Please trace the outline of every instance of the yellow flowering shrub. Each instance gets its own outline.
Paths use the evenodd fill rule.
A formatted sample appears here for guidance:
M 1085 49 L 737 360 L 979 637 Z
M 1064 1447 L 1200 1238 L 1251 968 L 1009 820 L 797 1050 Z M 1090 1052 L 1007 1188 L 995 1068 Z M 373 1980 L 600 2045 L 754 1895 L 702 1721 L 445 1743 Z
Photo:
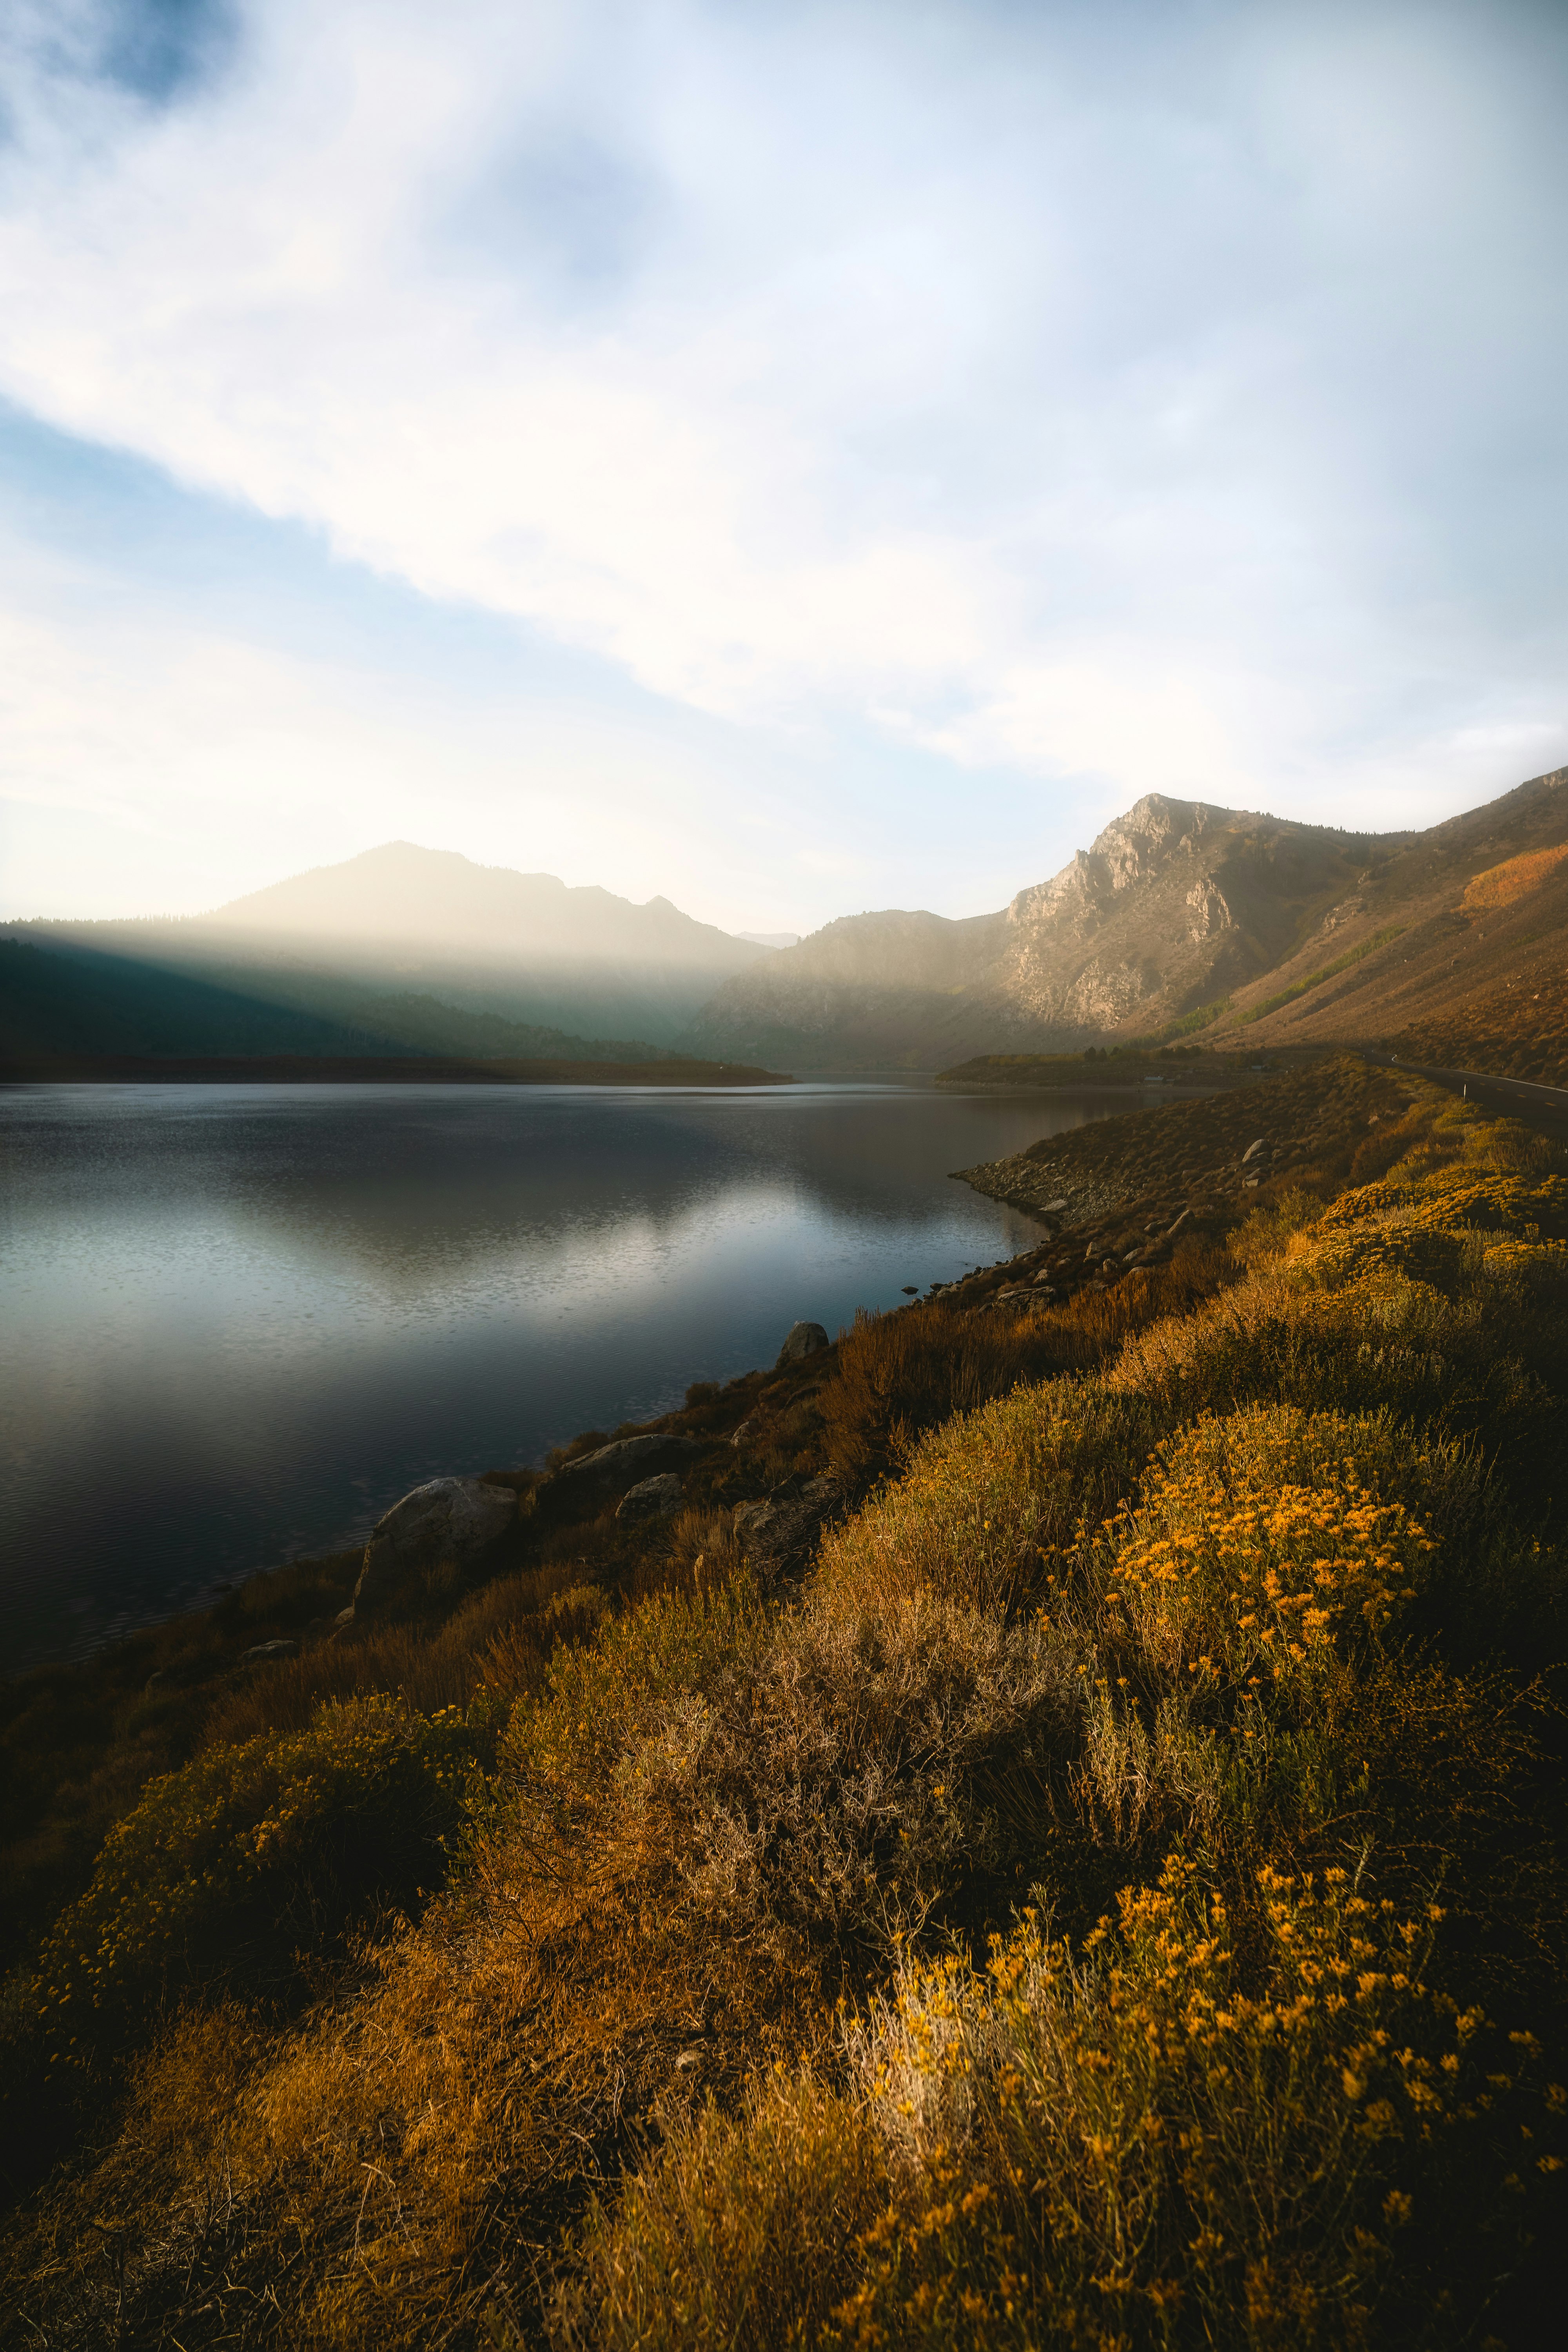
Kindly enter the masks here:
M 1568 1178 L 1554 1173 L 1534 1177 L 1479 1172 L 1471 1165 L 1463 1164 L 1404 1177 L 1397 1169 L 1379 1181 L 1343 1192 L 1326 1209 L 1317 1229 L 1326 1234 L 1395 1211 L 1409 1212 L 1415 1206 L 1430 1229 L 1458 1230 L 1471 1227 L 1526 1235 L 1535 1227 L 1549 1237 L 1568 1238 Z
M 1381 2341 L 1457 2341 L 1478 2291 L 1447 2234 L 1456 2220 L 1500 2268 L 1560 2205 L 1565 2093 L 1546 2077 L 1538 2043 L 1449 1999 L 1428 1972 L 1440 1908 L 1404 1916 L 1333 1869 L 1313 1883 L 1263 1867 L 1246 1911 L 1235 1916 L 1176 1858 L 1153 1886 L 1131 1890 L 1076 1951 L 1028 1912 L 977 1971 L 958 1957 L 901 1971 L 895 1988 L 850 2031 L 848 2055 L 883 2135 L 899 2189 L 865 2243 L 866 2275 L 837 2315 L 842 2343 L 897 2347 L 1096 2346 L 1128 2352 L 1175 2343 L 1294 2351 L 1365 2341 L 1375 2315 Z
M 1240 1688 L 1307 1677 L 1353 1644 L 1383 1634 L 1424 1585 L 1437 1540 L 1405 1502 L 1389 1495 L 1383 1478 L 1394 1433 L 1379 1423 L 1258 1405 L 1222 1419 L 1205 1417 L 1158 1447 L 1138 1504 L 1119 1516 L 1109 1542 L 1103 1607 L 1133 1633 L 1142 1652 L 1163 1671 Z M 1407 1465 L 1407 1473 L 1431 1469 L 1434 1488 L 1475 1487 L 1475 1467 L 1429 1451 Z

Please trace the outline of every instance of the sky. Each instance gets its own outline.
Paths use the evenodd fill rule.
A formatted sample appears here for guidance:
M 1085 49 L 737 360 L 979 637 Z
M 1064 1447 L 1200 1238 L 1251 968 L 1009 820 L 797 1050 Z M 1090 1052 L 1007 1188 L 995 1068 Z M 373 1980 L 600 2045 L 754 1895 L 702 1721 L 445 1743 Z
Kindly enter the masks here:
M 1357 828 L 1426 825 L 1568 760 L 1568 7 L 1511 0 L 6 0 L 0 24 L 0 916 L 186 913 L 395 837 L 676 904 L 725 928 L 797 931 L 874 906 L 980 913 L 1053 872 L 1142 793 L 1158 791 Z

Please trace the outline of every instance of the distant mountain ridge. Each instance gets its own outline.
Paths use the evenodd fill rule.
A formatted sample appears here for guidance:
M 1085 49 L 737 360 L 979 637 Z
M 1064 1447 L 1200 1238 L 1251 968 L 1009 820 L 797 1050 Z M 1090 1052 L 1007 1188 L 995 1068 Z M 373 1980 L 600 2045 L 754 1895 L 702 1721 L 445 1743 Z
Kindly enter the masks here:
M 1203 1029 L 1217 1045 L 1243 1027 L 1259 1045 L 1283 1034 L 1369 1035 L 1398 1024 L 1376 993 L 1386 937 L 1438 919 L 1489 856 L 1532 851 L 1568 835 L 1568 796 L 1557 770 L 1476 811 L 1423 832 L 1355 833 L 1154 793 L 1144 796 L 1050 879 L 1020 891 L 1004 910 L 955 922 L 926 912 L 889 911 L 841 919 L 721 986 L 687 1032 L 689 1049 L 816 1068 L 940 1067 L 983 1053 L 1060 1051 Z
M 253 893 L 198 919 L 127 923 L 21 923 L 0 928 L 0 940 L 37 954 L 0 956 L 0 1043 L 9 1053 L 421 1054 L 620 1061 L 666 1050 L 714 1061 L 817 1070 L 938 1069 L 985 1054 L 1048 1053 L 1200 1034 L 1214 1046 L 1442 1038 L 1455 1054 L 1472 1017 L 1527 1066 L 1568 940 L 1568 770 L 1558 770 L 1424 832 L 1356 833 L 1148 793 L 1047 881 L 1026 887 L 997 912 L 955 919 L 916 909 L 841 917 L 795 945 L 776 947 L 697 922 L 660 897 L 640 906 L 612 894 L 395 842 Z
M 774 951 L 691 919 L 662 897 L 640 906 L 595 886 L 573 887 L 552 876 L 482 866 L 458 855 L 396 841 L 248 894 L 204 917 L 126 922 L 9 924 L 0 936 L 37 948 L 57 969 L 6 965 L 4 1040 L 11 1052 L 112 1050 L 89 1034 L 97 1024 L 138 1039 L 111 1049 L 146 1053 L 426 1053 L 626 1061 L 670 1046 L 721 981 Z
M 688 916 L 661 896 L 639 905 L 596 886 L 568 886 L 553 875 L 481 866 L 458 854 L 398 841 L 379 845 L 335 866 L 314 868 L 228 902 L 194 923 L 195 929 L 284 941 L 331 940 L 340 948 L 436 955 L 447 961 L 505 960 L 524 965 L 558 961 L 630 966 L 671 963 L 681 969 L 726 975 L 758 959 L 756 946 Z

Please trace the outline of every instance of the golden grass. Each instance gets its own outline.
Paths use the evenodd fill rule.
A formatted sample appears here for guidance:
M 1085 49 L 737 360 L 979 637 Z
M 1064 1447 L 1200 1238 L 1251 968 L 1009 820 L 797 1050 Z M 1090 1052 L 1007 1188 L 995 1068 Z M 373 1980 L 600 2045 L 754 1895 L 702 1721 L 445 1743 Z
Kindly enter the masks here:
M 1138 1269 L 1107 1292 L 1081 1291 L 1065 1304 L 1016 1312 L 971 1307 L 939 1297 L 886 1315 L 858 1312 L 854 1329 L 840 1339 L 837 1371 L 819 1400 L 828 1458 L 835 1469 L 853 1478 L 905 1462 L 921 1433 L 1027 1383 L 1098 1366 L 1114 1355 L 1130 1332 L 1164 1317 L 1185 1312 L 1230 1277 L 1234 1269 L 1224 1250 L 1196 1237 L 1182 1241 L 1165 1265 Z
M 615 2347 L 615 2352 L 726 2352 L 741 2345 L 763 2352 L 788 2352 L 821 2342 L 835 2311 L 854 2284 L 858 2240 L 875 2222 L 888 2189 L 879 2136 L 863 2105 L 838 2097 L 807 2073 L 790 2074 L 781 2066 L 750 2084 L 733 2121 L 711 2106 L 671 2129 L 657 2162 L 631 2181 L 616 2215 L 596 2209 L 584 2240 L 581 2276 L 563 2294 L 553 2315 L 560 2337 L 567 2346 Z
M 1486 911 L 1510 905 L 1545 881 L 1568 857 L 1568 843 L 1522 854 L 1476 875 L 1467 886 L 1460 905 L 1471 911 Z

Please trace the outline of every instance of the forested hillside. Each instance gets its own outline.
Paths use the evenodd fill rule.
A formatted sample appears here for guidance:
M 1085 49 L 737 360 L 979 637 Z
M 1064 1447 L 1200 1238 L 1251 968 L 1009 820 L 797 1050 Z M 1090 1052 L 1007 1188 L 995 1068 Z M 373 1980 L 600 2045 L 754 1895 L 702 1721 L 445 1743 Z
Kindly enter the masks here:
M 14 939 L 0 941 L 0 1059 L 13 1066 L 45 1067 L 100 1057 L 463 1055 L 478 1059 L 513 1055 L 635 1062 L 655 1058 L 660 1049 L 636 1042 L 591 1040 L 457 1007 L 408 991 L 391 995 L 341 983 L 290 983 L 242 968 L 199 974 L 134 958 Z

